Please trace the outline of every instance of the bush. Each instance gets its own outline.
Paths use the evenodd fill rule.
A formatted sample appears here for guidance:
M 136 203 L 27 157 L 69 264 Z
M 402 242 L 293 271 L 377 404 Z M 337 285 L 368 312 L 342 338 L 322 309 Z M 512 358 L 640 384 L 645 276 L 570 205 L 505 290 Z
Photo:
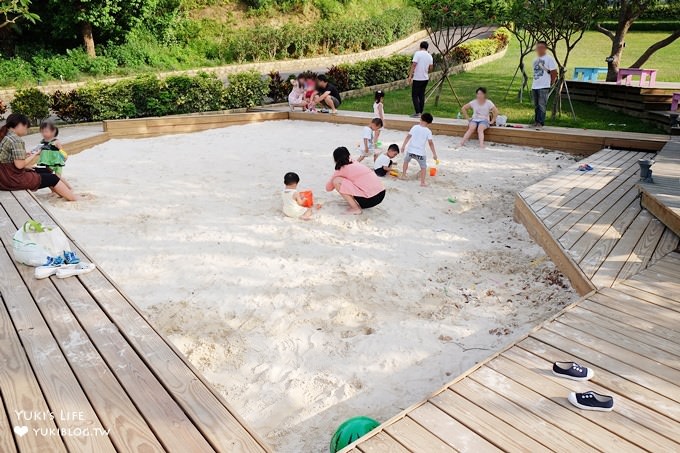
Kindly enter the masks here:
M 35 77 L 32 70 L 31 64 L 20 58 L 14 58 L 10 59 L 0 59 L 0 85 L 4 86 L 23 85 L 35 82 Z
M 74 62 L 67 56 L 57 56 L 45 57 L 40 55 L 36 55 L 32 59 L 33 68 L 37 75 L 44 78 L 51 78 L 61 80 L 72 81 L 78 78 L 80 71 Z
M 268 82 L 261 77 L 258 73 L 253 71 L 240 73 L 229 75 L 229 82 L 224 91 L 222 98 L 224 107 L 228 109 L 243 108 L 261 105 L 268 92 Z
M 80 91 L 74 90 L 66 92 L 58 90 L 51 95 L 50 102 L 50 109 L 62 120 L 69 123 L 83 122 L 92 121 L 95 115 L 95 113 L 86 100 L 82 96 Z
M 329 68 L 326 74 L 330 82 L 334 84 L 341 92 L 350 90 L 350 86 L 349 72 L 347 68 L 350 65 L 334 65 Z
M 498 44 L 496 40 L 492 39 L 485 39 L 481 40 L 474 40 L 468 41 L 453 49 L 451 56 L 454 64 L 464 64 L 496 53 L 498 48 Z
M 630 30 L 633 31 L 662 31 L 671 32 L 680 28 L 680 20 L 637 20 L 631 25 Z M 614 30 L 617 25 L 617 21 L 605 21 L 600 23 L 605 29 Z
M 489 39 L 495 40 L 497 44 L 496 49 L 497 52 L 506 48 L 508 45 L 511 38 L 511 32 L 507 28 L 503 27 L 499 27 L 499 28 L 495 30 Z
M 12 112 L 16 113 L 20 113 L 28 116 L 32 123 L 37 124 L 49 116 L 49 96 L 35 88 L 28 88 L 16 92 L 14 100 L 11 103 Z
M 283 80 L 280 75 L 279 71 L 272 71 L 269 75 L 269 86 L 268 97 L 274 102 L 281 102 L 286 101 L 291 90 L 292 86 L 288 80 Z
M 194 77 L 184 76 L 176 76 L 165 79 L 166 88 L 170 102 L 171 109 L 169 113 L 180 114 L 198 112 L 215 111 L 225 109 L 223 99 L 225 88 L 223 83 L 214 74 L 200 73 Z
M 680 17 L 680 2 L 673 2 L 666 4 L 658 4 L 649 8 L 641 15 L 640 19 L 647 20 L 678 20 Z M 618 21 L 618 16 L 619 8 L 611 8 L 606 15 L 606 20 Z

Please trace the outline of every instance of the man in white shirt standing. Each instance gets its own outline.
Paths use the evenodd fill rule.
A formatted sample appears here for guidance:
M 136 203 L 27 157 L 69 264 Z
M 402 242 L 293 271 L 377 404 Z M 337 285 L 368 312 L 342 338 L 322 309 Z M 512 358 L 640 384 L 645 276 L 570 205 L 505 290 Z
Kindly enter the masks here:
M 545 41 L 539 41 L 536 46 L 537 57 L 533 60 L 533 71 L 532 96 L 535 108 L 534 127 L 538 129 L 542 128 L 545 122 L 547 106 L 550 88 L 555 82 L 557 78 L 557 70 L 558 66 L 553 56 L 547 54 L 547 45 Z
M 428 42 L 424 41 L 420 43 L 420 49 L 413 55 L 412 64 L 409 70 L 408 81 L 412 88 L 412 100 L 415 112 L 411 117 L 420 117 L 424 109 L 426 88 L 429 81 L 429 74 L 433 67 L 433 57 L 427 51 L 429 46 Z

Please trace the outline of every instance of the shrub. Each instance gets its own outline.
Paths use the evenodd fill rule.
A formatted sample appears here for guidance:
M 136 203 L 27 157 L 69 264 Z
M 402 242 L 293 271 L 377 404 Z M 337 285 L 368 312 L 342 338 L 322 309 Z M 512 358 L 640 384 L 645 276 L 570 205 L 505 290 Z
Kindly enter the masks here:
M 32 70 L 31 64 L 20 58 L 16 58 L 9 59 L 0 59 L 0 85 L 3 86 L 22 85 L 35 82 L 35 77 Z
M 350 65 L 334 65 L 329 68 L 326 74 L 330 81 L 337 87 L 339 91 L 346 91 L 350 90 L 350 85 L 349 72 L 347 68 Z
M 224 91 L 222 99 L 224 107 L 230 109 L 251 107 L 257 105 L 261 105 L 268 91 L 268 82 L 261 77 L 258 73 L 253 71 L 240 73 L 229 75 L 229 82 Z
M 95 114 L 78 90 L 70 91 L 55 91 L 50 98 L 50 107 L 55 114 L 61 119 L 66 122 L 71 123 L 93 121 Z
M 671 32 L 680 29 L 680 20 L 637 20 L 631 25 L 630 30 L 633 31 L 660 31 Z M 617 25 L 617 21 L 605 21 L 600 23 L 605 29 L 614 30 Z
M 292 86 L 288 80 L 283 80 L 280 75 L 279 71 L 272 71 L 269 75 L 269 86 L 268 97 L 272 99 L 272 102 L 281 102 L 286 101 L 291 90 Z
M 49 96 L 35 88 L 28 88 L 16 92 L 14 100 L 11 103 L 12 112 L 17 113 L 21 113 L 29 117 L 32 123 L 37 124 L 49 116 Z
M 468 41 L 453 49 L 451 56 L 454 64 L 461 64 L 470 62 L 494 54 L 497 50 L 498 42 L 493 39 L 485 39 L 481 40 L 474 40 Z
M 170 77 L 165 80 L 166 87 L 171 104 L 171 109 L 169 113 L 182 114 L 187 113 L 213 111 L 224 109 L 223 97 L 225 89 L 223 83 L 214 74 L 200 73 L 194 77 L 182 76 Z
M 499 51 L 507 47 L 511 38 L 511 32 L 507 28 L 503 27 L 499 27 L 499 28 L 495 30 L 489 39 L 495 40 L 497 44 L 496 51 Z
M 69 81 L 76 80 L 80 73 L 79 69 L 74 62 L 66 56 L 57 56 L 45 57 L 38 55 L 32 58 L 34 70 L 37 74 L 51 78 Z

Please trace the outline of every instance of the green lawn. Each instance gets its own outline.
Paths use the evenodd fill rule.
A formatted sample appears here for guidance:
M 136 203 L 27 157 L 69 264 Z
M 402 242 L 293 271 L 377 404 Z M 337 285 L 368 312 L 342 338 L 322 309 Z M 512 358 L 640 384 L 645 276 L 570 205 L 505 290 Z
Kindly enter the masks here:
M 477 87 L 483 86 L 488 89 L 490 99 L 498 106 L 501 113 L 508 116 L 509 122 L 530 123 L 533 118 L 533 108 L 527 96 L 521 105 L 517 99 L 518 81 L 505 100 L 505 93 L 514 73 L 518 60 L 518 46 L 513 42 L 503 58 L 466 73 L 455 75 L 450 78 L 462 102 L 467 102 L 473 98 Z M 653 125 L 644 123 L 633 117 L 599 108 L 587 103 L 574 102 L 577 120 L 573 120 L 570 114 L 566 113 L 552 121 L 549 116 L 546 124 L 550 125 L 591 129 L 608 129 L 637 132 L 657 132 Z M 606 66 L 604 60 L 610 49 L 608 38 L 598 32 L 588 32 L 571 55 L 568 66 Z M 657 52 L 644 67 L 659 69 L 657 80 L 680 82 L 680 40 Z M 628 36 L 627 44 L 623 59 L 624 66 L 633 62 L 649 45 L 667 34 L 662 32 L 631 32 Z M 413 112 L 409 88 L 386 93 L 384 110 L 388 113 L 409 114 Z M 434 108 L 432 97 L 425 109 L 437 117 L 455 117 L 460 108 L 446 85 L 439 106 Z M 342 105 L 343 109 L 359 111 L 372 111 L 373 95 L 358 98 L 348 99 Z M 566 74 L 571 77 L 571 69 Z M 569 107 L 565 104 L 566 112 Z M 526 62 L 530 64 L 531 58 Z

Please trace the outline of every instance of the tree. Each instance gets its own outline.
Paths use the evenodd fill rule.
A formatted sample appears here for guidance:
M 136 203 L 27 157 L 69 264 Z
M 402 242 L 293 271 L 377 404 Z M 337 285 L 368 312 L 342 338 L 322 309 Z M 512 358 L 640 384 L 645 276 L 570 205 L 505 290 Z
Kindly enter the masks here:
M 625 46 L 625 38 L 633 23 L 647 10 L 658 3 L 658 0 L 620 0 L 614 10 L 618 12 L 618 20 L 614 30 L 610 30 L 604 27 L 601 23 L 597 23 L 595 29 L 605 35 L 611 40 L 612 44 L 610 56 L 607 61 L 608 65 L 607 81 L 616 81 L 620 65 L 621 59 Z M 680 37 L 680 27 L 668 36 L 651 45 L 630 67 L 639 68 L 658 50 L 669 45 Z
M 437 90 L 434 105 L 438 105 L 444 83 L 448 78 L 453 63 L 452 54 L 453 49 L 469 40 L 476 38 L 487 32 L 485 25 L 489 25 L 495 22 L 497 14 L 501 8 L 502 0 L 416 0 L 415 4 L 421 11 L 423 15 L 423 23 L 432 43 L 441 56 L 442 66 L 441 76 L 434 86 Z
M 29 10 L 31 4 L 31 0 L 2 0 L 0 3 L 0 29 L 1 29 L 14 24 L 21 19 L 34 23 L 39 20 L 39 16 Z
M 87 52 L 92 57 L 96 57 L 95 42 L 95 34 L 123 35 L 154 12 L 162 0 L 50 0 L 46 7 L 50 11 L 54 28 L 59 32 L 69 34 L 77 32 L 80 36 Z
M 533 50 L 537 40 L 538 32 L 535 28 L 542 22 L 536 19 L 536 15 L 531 8 L 527 8 L 527 4 L 526 0 L 512 0 L 504 14 L 504 22 L 509 31 L 512 33 L 519 45 L 519 61 L 515 76 L 519 70 L 522 78 L 518 98 L 522 103 L 524 91 L 529 89 L 528 84 L 529 77 L 528 77 L 524 60 Z M 514 77 L 506 93 L 506 97 L 514 81 Z
M 571 52 L 581 40 L 588 29 L 592 28 L 601 15 L 608 2 L 607 0 L 532 0 L 527 3 L 527 7 L 531 12 L 532 29 L 538 39 L 546 42 L 558 65 L 558 77 L 552 111 L 552 118 L 562 111 L 562 93 L 566 84 L 565 74 Z

